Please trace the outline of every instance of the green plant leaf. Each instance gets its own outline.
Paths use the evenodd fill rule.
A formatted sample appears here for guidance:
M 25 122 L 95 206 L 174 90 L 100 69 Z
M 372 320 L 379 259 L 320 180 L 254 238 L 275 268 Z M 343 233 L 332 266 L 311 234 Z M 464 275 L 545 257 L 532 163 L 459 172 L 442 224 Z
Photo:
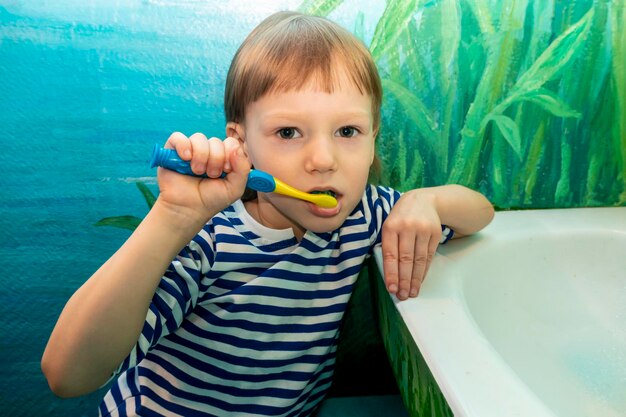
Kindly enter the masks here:
M 592 7 L 589 12 L 575 24 L 553 41 L 550 45 L 539 57 L 533 64 L 518 80 L 513 89 L 511 96 L 518 94 L 524 94 L 542 87 L 546 82 L 552 79 L 562 71 L 583 46 L 591 25 L 594 10 Z
M 357 15 L 354 27 L 353 34 L 359 39 L 363 42 L 365 41 L 365 34 L 364 13 L 360 10 Z
M 130 230 L 135 230 L 137 226 L 141 223 L 142 219 L 135 216 L 125 215 L 127 216 L 120 216 L 110 217 L 104 218 L 95 223 L 94 226 L 108 226 L 120 228 Z
M 505 139 L 514 151 L 520 160 L 522 159 L 521 148 L 521 138 L 519 128 L 513 119 L 503 115 L 491 115 L 486 119 L 494 121 Z
M 137 187 L 142 194 L 147 204 L 150 209 L 152 208 L 156 200 L 156 197 L 147 186 L 145 183 L 141 182 L 137 182 L 135 183 Z
M 434 132 L 436 128 L 435 124 L 426 107 L 418 97 L 406 88 L 400 84 L 388 79 L 382 79 L 383 90 L 395 97 L 401 105 L 409 119 L 416 125 L 420 134 L 431 141 L 435 140 Z
M 611 0 L 610 19 L 612 30 L 611 42 L 613 54 L 612 67 L 615 96 L 615 121 L 613 131 L 615 132 L 613 136 L 616 149 L 621 149 L 618 160 L 620 176 L 619 174 L 618 181 L 621 177 L 622 190 L 619 196 L 619 200 L 620 204 L 626 205 L 626 32 L 624 22 L 626 22 L 626 4 L 621 0 Z
M 339 6 L 343 3 L 343 0 L 304 0 L 301 4 L 297 10 L 303 13 L 320 16 L 327 16 Z
M 467 3 L 474 14 L 476 19 L 479 24 L 480 29 L 483 34 L 493 34 L 495 31 L 492 16 L 491 18 L 492 9 L 491 5 L 488 4 L 486 0 L 467 0 Z
M 370 47 L 372 55 L 376 61 L 379 61 L 389 48 L 393 47 L 397 47 L 396 42 L 411 20 L 418 4 L 418 0 L 388 0 L 386 8 L 377 24 Z
M 540 89 L 528 95 L 521 96 L 519 100 L 528 101 L 536 104 L 555 116 L 560 117 L 580 118 L 581 114 L 570 107 L 551 91 L 544 89 Z

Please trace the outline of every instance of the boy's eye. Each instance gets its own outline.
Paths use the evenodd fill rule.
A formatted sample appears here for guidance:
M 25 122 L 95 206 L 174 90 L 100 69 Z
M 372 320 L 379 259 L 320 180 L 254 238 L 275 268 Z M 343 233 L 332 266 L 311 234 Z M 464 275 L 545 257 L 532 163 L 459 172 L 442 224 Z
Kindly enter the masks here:
M 340 128 L 337 132 L 339 136 L 344 137 L 354 137 L 357 133 L 358 135 L 358 130 L 355 128 L 351 126 L 345 126 Z
M 291 127 L 287 127 L 285 128 L 281 128 L 278 132 L 279 136 L 283 139 L 292 139 L 298 137 L 299 137 L 299 135 L 296 129 Z

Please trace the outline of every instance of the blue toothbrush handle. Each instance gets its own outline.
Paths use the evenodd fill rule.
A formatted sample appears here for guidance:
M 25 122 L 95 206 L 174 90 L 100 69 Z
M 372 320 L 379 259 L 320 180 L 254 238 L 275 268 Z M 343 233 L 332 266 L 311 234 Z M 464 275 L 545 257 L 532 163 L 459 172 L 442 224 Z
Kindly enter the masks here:
M 247 181 L 247 187 L 253 190 L 264 192 L 271 192 L 275 191 L 276 187 L 276 183 L 274 177 L 266 172 L 257 170 L 255 169 L 251 169 Z
M 182 160 L 174 149 L 166 149 L 154 144 L 150 165 L 153 168 L 159 166 L 185 175 L 208 178 L 207 174 L 199 175 L 195 174 L 192 170 L 189 161 Z M 247 187 L 254 190 L 262 192 L 273 192 L 276 187 L 275 179 L 270 174 L 254 169 L 250 171 L 247 182 Z M 223 172 L 219 178 L 223 178 L 227 175 Z

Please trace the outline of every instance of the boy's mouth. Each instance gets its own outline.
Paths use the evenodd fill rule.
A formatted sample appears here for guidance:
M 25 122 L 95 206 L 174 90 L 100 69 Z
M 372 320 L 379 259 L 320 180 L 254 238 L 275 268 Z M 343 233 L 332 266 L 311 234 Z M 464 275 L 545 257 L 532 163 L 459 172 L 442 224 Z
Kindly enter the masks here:
M 332 190 L 313 190 L 309 193 L 314 194 L 323 194 L 328 195 L 334 198 L 338 197 L 337 196 L 337 194 Z

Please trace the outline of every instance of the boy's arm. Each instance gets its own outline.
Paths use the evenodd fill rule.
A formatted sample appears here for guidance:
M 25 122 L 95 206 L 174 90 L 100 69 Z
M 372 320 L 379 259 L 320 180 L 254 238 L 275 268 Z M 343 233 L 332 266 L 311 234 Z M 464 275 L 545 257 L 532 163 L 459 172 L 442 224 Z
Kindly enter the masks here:
M 63 310 L 47 344 L 42 360 L 42 369 L 53 392 L 64 397 L 83 395 L 95 390 L 106 381 L 133 349 L 141 333 L 152 299 L 164 273 L 172 260 L 193 238 L 209 219 L 243 194 L 250 165 L 236 141 L 229 138 L 223 142 L 198 135 L 187 138 L 180 134 L 173 134 L 166 145 L 177 150 L 178 154 L 191 161 L 196 173 L 209 172 L 215 163 L 216 154 L 218 166 L 230 174 L 224 179 L 207 179 L 193 178 L 160 168 L 158 173 L 160 194 L 151 210 L 131 236 L 113 256 L 99 268 L 70 299 Z M 215 144 L 223 149 L 207 149 Z M 224 157 L 229 164 L 225 168 Z
M 389 292 L 397 295 L 400 300 L 417 296 L 422 282 L 427 272 L 441 237 L 441 224 L 448 225 L 454 232 L 454 238 L 472 234 L 482 229 L 492 220 L 494 213 L 491 203 L 480 193 L 459 185 L 446 185 L 442 186 L 412 190 L 404 194 L 393 207 L 383 226 L 382 233 L 382 245 L 384 276 Z
M 158 201 L 135 231 L 116 253 L 95 272 L 92 276 L 70 299 L 63 310 L 51 335 L 42 359 L 42 369 L 53 392 L 62 397 L 78 396 L 94 391 L 107 380 L 136 344 L 142 329 L 153 296 L 165 271 L 173 258 L 193 237 L 202 225 L 195 227 L 175 221 L 166 208 Z

